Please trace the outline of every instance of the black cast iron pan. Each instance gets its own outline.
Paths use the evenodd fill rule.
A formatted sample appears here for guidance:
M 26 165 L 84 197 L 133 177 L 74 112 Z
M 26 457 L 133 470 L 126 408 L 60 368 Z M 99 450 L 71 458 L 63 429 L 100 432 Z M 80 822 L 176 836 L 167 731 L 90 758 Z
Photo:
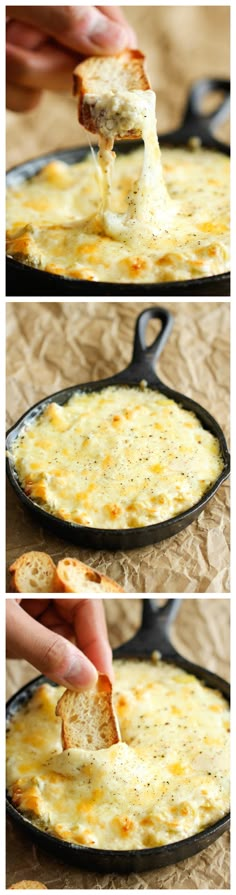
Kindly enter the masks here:
M 162 307 L 154 307 L 144 311 L 137 317 L 132 361 L 126 369 L 107 379 L 73 386 L 53 394 L 39 402 L 28 410 L 7 433 L 7 471 L 9 479 L 22 503 L 33 512 L 40 524 L 46 525 L 57 534 L 86 548 L 113 550 L 119 549 L 123 550 L 146 546 L 151 543 L 158 542 L 174 535 L 191 523 L 200 513 L 224 480 L 228 477 L 230 469 L 230 459 L 224 435 L 219 425 L 207 410 L 190 398 L 170 388 L 161 382 L 155 372 L 155 365 L 172 327 L 172 315 Z M 11 455 L 11 448 L 14 441 L 22 432 L 26 423 L 31 423 L 50 402 L 55 401 L 62 405 L 77 391 L 98 391 L 109 385 L 123 385 L 134 386 L 144 379 L 153 390 L 157 390 L 173 399 L 186 409 L 195 412 L 204 427 L 218 438 L 224 463 L 222 472 L 200 501 L 191 508 L 164 522 L 137 528 L 115 530 L 94 528 L 65 521 L 50 514 L 34 503 L 32 499 L 25 494 L 19 482 Z M 152 344 L 148 348 L 144 339 L 148 322 L 155 317 L 161 322 L 161 331 Z
M 99 283 L 56 275 L 32 268 L 7 256 L 7 265 L 6 296 L 68 296 L 72 295 L 133 296 L 211 296 L 230 295 L 230 273 L 181 281 L 152 284 Z M 191 137 L 199 137 L 203 146 L 230 155 L 230 150 L 228 145 L 217 140 L 213 135 L 214 127 L 224 121 L 229 112 L 229 95 L 230 85 L 228 80 L 216 79 L 204 79 L 197 81 L 190 92 L 182 124 L 179 129 L 160 136 L 160 145 L 168 144 L 172 146 L 185 145 Z M 56 151 L 34 159 L 13 168 L 7 173 L 7 186 L 17 186 L 22 180 L 31 178 L 53 159 L 59 159 L 71 165 L 83 160 L 91 150 L 87 147 L 76 148 Z M 202 103 L 207 95 L 218 90 L 225 96 L 213 113 L 207 115 L 202 113 Z M 132 141 L 117 142 L 116 149 L 117 153 L 125 154 L 134 150 L 134 146 L 142 145 L 141 141 Z
M 56 855 L 58 859 L 75 864 L 96 872 L 126 874 L 132 872 L 141 873 L 155 868 L 173 864 L 190 857 L 207 847 L 216 839 L 229 829 L 230 817 L 229 813 L 215 823 L 210 825 L 204 831 L 166 846 L 123 851 L 89 848 L 63 841 L 48 833 L 38 829 L 29 821 L 12 805 L 11 800 L 7 797 L 7 809 L 11 818 L 20 825 L 21 829 L 28 833 L 37 845 Z M 143 614 L 141 628 L 132 639 L 114 651 L 114 658 L 127 658 L 148 659 L 154 650 L 160 651 L 164 660 L 186 670 L 204 682 L 206 686 L 220 691 L 229 702 L 230 688 L 228 683 L 217 675 L 187 660 L 176 651 L 169 639 L 169 627 L 176 614 L 180 600 L 170 599 L 161 609 L 157 608 L 154 600 L 146 598 L 143 602 Z M 48 679 L 41 676 L 25 686 L 8 701 L 6 709 L 7 721 L 29 700 L 35 690 Z

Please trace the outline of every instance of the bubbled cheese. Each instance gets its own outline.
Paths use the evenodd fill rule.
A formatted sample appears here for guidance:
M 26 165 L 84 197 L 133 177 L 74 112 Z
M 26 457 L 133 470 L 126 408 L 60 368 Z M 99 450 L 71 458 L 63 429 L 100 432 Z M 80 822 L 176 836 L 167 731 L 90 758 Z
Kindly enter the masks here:
M 25 426 L 21 436 L 13 442 L 12 456 L 19 479 L 26 493 L 38 504 L 54 515 L 72 522 L 98 528 L 124 529 L 158 523 L 175 516 L 196 504 L 224 468 L 219 442 L 210 432 L 203 428 L 198 417 L 158 391 L 140 387 L 112 386 L 91 393 L 77 392 L 63 407 L 51 402 L 32 424 Z
M 123 849 L 141 848 L 165 845 L 197 833 L 224 816 L 229 808 L 229 710 L 227 702 L 219 692 L 208 688 L 194 676 L 162 661 L 119 660 L 114 662 L 115 670 L 114 701 L 120 725 L 122 741 L 108 749 L 94 750 L 71 749 L 62 752 L 60 736 L 60 721 L 55 715 L 55 707 L 63 688 L 42 685 L 26 706 L 17 713 L 10 723 L 7 744 L 8 765 L 7 778 L 8 790 L 19 810 L 35 823 L 62 839 L 79 844 L 102 848 Z

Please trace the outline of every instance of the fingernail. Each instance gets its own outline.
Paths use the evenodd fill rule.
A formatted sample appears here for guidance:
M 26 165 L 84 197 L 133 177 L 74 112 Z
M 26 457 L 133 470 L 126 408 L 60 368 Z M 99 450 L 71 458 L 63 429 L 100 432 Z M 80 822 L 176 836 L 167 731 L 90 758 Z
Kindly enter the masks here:
M 96 684 L 98 678 L 98 674 L 96 669 L 94 665 L 87 660 L 83 662 L 79 661 L 76 659 L 71 665 L 63 680 L 63 684 L 70 689 L 85 689 L 90 687 Z
M 94 25 L 89 36 L 93 44 L 101 48 L 118 51 L 124 49 L 127 44 L 127 35 L 125 29 L 118 25 L 111 23 L 105 16 L 99 18 Z

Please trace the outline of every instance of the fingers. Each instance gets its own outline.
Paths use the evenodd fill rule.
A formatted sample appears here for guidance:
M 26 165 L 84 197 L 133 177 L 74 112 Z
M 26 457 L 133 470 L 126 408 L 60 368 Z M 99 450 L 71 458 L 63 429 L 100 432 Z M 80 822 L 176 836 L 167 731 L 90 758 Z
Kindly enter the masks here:
M 126 47 L 131 45 L 130 42 L 133 38 L 133 34 L 122 15 L 115 16 L 111 14 L 112 7 L 74 6 L 14 6 L 7 8 L 7 13 L 10 17 L 35 27 L 54 38 L 60 43 L 82 55 L 98 55 L 102 53 L 109 54 L 120 52 Z
M 100 672 L 107 674 L 111 680 L 113 680 L 112 653 L 108 638 L 104 609 L 102 600 L 98 599 L 62 599 L 58 598 L 56 601 L 60 615 L 68 622 L 73 620 L 73 625 L 77 643 Z
M 16 112 L 24 112 L 33 110 L 38 104 L 40 100 L 41 96 L 41 91 L 36 89 L 24 88 L 20 87 L 15 84 L 7 83 L 6 90 L 6 105 L 9 110 Z
M 136 38 L 120 9 L 111 7 L 75 6 L 17 6 L 7 8 L 7 13 L 10 18 L 7 22 L 7 107 L 14 111 L 30 111 L 39 103 L 42 89 L 71 91 L 72 71 L 82 56 L 117 53 L 126 47 L 136 46 Z
M 93 682 L 96 678 L 95 668 L 113 679 L 112 654 L 108 639 L 104 610 L 102 601 L 98 599 L 77 599 L 69 598 L 48 600 L 44 598 L 36 600 L 31 599 L 22 601 L 21 606 L 14 600 L 7 600 L 7 648 L 9 657 L 25 658 L 53 680 L 65 686 L 74 687 L 80 687 Z M 77 648 L 66 642 L 65 638 L 71 639 L 74 633 Z M 40 615 L 40 622 L 33 617 Z
M 26 49 L 35 49 L 39 47 L 45 40 L 45 34 L 38 29 L 34 28 L 29 25 L 11 19 L 11 20 L 7 22 L 6 35 L 6 41 L 11 44 L 24 47 Z
M 107 674 L 111 680 L 113 680 L 112 653 L 108 637 L 103 604 L 101 600 L 97 599 L 86 599 L 79 601 L 74 616 L 74 625 L 77 642 L 82 649 L 100 672 Z
M 45 612 L 50 606 L 52 600 L 44 598 L 30 598 L 21 598 L 19 601 L 22 607 L 27 612 L 34 618 L 39 618 L 43 612 Z
M 6 617 L 7 625 L 7 657 L 12 658 L 24 658 L 52 680 L 70 689 L 79 689 L 91 686 L 97 679 L 96 669 L 86 656 L 75 646 L 58 634 L 49 630 L 27 614 L 21 606 L 13 599 L 6 599 L 7 613 Z
M 68 53 L 59 47 L 53 46 L 49 41 L 40 46 L 39 50 L 32 51 L 12 44 L 7 44 L 6 51 L 6 60 L 7 82 L 10 85 L 16 85 L 21 88 L 40 91 L 44 89 L 61 90 L 71 89 L 73 68 L 78 60 L 78 56 Z
M 127 35 L 128 40 L 126 46 L 130 48 L 134 48 L 137 47 L 137 38 L 135 33 L 133 29 L 129 24 L 126 19 L 120 7 L 114 7 L 110 6 L 102 7 L 98 6 L 97 8 L 102 12 L 110 19 L 119 23 L 125 27 Z
M 75 641 L 73 627 L 59 616 L 55 602 L 55 600 L 38 599 L 22 599 L 21 604 L 22 608 L 32 617 L 37 619 L 41 624 L 53 631 L 60 634 L 67 639 Z

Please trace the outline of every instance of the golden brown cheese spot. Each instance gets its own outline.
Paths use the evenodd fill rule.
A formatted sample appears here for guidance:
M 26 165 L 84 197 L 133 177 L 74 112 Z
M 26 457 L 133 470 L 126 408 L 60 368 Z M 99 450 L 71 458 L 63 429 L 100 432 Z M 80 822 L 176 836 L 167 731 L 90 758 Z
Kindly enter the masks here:
M 113 820 L 113 826 L 116 832 L 117 828 L 118 830 L 118 834 L 125 837 L 129 835 L 132 830 L 134 830 L 134 823 L 132 819 L 125 816 L 123 817 L 114 817 Z
M 121 695 L 123 696 L 119 696 L 117 702 L 117 709 L 119 709 L 119 711 L 123 711 L 122 710 L 127 708 L 127 698 L 124 697 L 126 696 Z
M 94 751 L 74 749 L 62 752 L 60 719 L 55 716 L 56 703 L 64 688 L 42 685 L 27 705 L 20 710 L 10 722 L 7 743 L 7 784 L 9 793 L 16 807 L 39 827 L 45 828 L 65 841 L 101 848 L 131 849 L 164 845 L 193 835 L 224 816 L 229 807 L 229 707 L 222 694 L 206 687 L 193 675 L 155 658 L 155 661 L 115 660 L 114 701 L 121 729 L 122 741 L 109 749 Z M 211 707 L 218 707 L 219 711 L 211 711 Z M 173 705 L 179 713 L 173 713 Z
M 142 273 L 147 269 L 147 263 L 145 259 L 139 258 L 138 257 L 132 260 L 130 258 L 124 259 L 123 266 L 125 272 L 127 271 L 128 276 L 131 281 L 137 277 L 138 279 Z
M 203 428 L 196 416 L 160 393 L 147 388 L 137 387 L 113 386 L 94 393 L 76 393 L 66 405 L 49 404 L 31 426 L 26 426 L 21 436 L 13 443 L 12 456 L 19 479 L 27 495 L 53 515 L 89 526 L 104 528 L 125 528 L 140 527 L 170 518 L 194 505 L 216 480 L 223 468 L 219 442 L 212 434 Z
M 185 769 L 181 764 L 180 762 L 176 762 L 171 765 L 169 765 L 169 769 L 172 775 L 180 775 L 184 774 L 185 770 Z
M 119 506 L 112 504 L 114 505 L 109 505 L 105 506 L 105 510 L 107 510 L 107 512 L 111 519 L 115 519 L 118 515 L 119 516 L 121 512 L 121 508 Z

